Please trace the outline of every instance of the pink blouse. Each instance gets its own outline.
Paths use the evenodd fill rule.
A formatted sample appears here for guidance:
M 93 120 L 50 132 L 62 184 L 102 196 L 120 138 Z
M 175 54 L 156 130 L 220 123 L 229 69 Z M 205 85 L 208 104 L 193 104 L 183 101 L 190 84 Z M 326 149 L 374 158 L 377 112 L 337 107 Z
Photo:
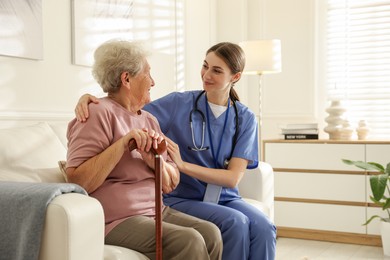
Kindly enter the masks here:
M 74 119 L 69 123 L 67 136 L 68 142 L 67 167 L 77 167 L 92 157 L 100 153 L 131 130 L 135 128 L 144 128 L 153 129 L 161 134 L 161 130 L 156 118 L 148 112 L 142 110 L 140 114 L 130 112 L 114 101 L 107 97 L 100 99 L 99 104 L 90 103 L 89 107 L 90 115 L 87 121 L 82 123 Z M 153 217 L 155 216 L 154 172 L 146 165 L 138 151 L 134 150 L 130 152 L 126 151 L 118 163 L 101 186 L 89 195 L 99 200 L 102 205 L 104 210 L 106 227 L 106 234 L 122 221 L 131 216 L 142 215 Z M 165 152 L 162 157 L 167 161 L 167 153 Z

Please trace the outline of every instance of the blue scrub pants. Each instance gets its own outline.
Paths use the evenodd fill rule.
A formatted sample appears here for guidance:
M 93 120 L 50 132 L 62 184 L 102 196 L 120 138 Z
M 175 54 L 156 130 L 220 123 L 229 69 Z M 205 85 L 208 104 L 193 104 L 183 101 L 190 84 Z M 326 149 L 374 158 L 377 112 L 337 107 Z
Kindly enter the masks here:
M 211 222 L 218 226 L 221 231 L 223 242 L 223 251 L 222 260 L 274 260 L 276 247 L 276 228 L 272 222 L 258 209 L 240 199 L 217 204 L 200 201 L 190 200 L 184 200 L 170 206 L 177 210 Z M 169 199 L 166 199 L 168 203 L 169 205 Z

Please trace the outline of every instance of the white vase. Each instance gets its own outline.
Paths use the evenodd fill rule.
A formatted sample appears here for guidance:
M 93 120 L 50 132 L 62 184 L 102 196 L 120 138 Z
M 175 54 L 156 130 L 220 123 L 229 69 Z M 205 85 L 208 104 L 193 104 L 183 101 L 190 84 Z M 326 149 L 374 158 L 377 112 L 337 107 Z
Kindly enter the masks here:
M 340 140 L 351 140 L 354 130 L 351 126 L 348 120 L 344 120 L 344 121 L 340 130 Z
M 336 100 L 332 100 L 330 106 L 326 109 L 326 113 L 327 112 L 331 115 L 339 116 L 343 115 L 343 114 L 346 110 L 346 109 L 342 104 L 341 100 L 334 99 Z
M 380 226 L 382 243 L 384 255 L 389 256 L 390 256 L 390 222 L 381 221 L 381 225 Z
M 358 122 L 358 126 L 356 130 L 358 136 L 358 140 L 364 140 L 366 139 L 368 134 L 370 130 L 368 126 L 367 127 L 367 122 L 365 120 L 361 120 Z
M 329 139 L 334 140 L 340 140 L 342 137 L 342 125 L 344 121 L 344 119 L 342 116 L 346 110 L 342 105 L 340 100 L 332 100 L 330 105 L 326 110 L 326 112 L 330 115 L 324 119 L 329 124 L 324 128 L 324 132 L 328 133 L 329 135 Z

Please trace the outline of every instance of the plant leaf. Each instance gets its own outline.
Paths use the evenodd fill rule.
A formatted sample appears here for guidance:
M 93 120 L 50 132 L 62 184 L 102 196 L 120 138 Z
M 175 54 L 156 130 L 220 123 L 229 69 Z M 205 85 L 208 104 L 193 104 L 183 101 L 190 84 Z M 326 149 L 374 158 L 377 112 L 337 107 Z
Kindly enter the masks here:
M 386 172 L 389 176 L 390 174 L 390 163 L 388 163 L 386 167 L 385 174 Z
M 381 217 L 377 215 L 375 215 L 373 216 L 366 221 L 363 225 L 368 225 L 372 220 L 376 218 L 380 218 L 381 220 Z
M 385 210 L 390 208 L 390 198 L 387 198 L 386 201 L 383 206 L 382 209 Z
M 371 191 L 376 201 L 377 200 L 378 201 L 382 199 L 384 195 L 387 183 L 388 175 L 386 174 L 382 174 L 380 175 L 376 175 L 370 176 L 370 183 Z
M 366 163 L 368 164 L 372 167 L 368 167 L 370 168 L 366 170 L 376 170 L 380 172 L 385 173 L 385 170 L 384 166 L 378 163 L 374 162 L 370 162 Z
M 370 196 L 371 201 L 376 205 L 381 207 L 383 210 L 389 214 L 389 221 L 390 219 L 390 198 L 385 196 L 386 188 L 389 190 L 388 184 L 388 180 L 390 183 L 390 163 L 387 164 L 385 169 L 381 164 L 373 162 L 354 161 L 345 159 L 341 159 L 345 164 L 352 165 L 367 171 L 376 171 L 382 173 L 377 175 L 370 175 L 370 185 L 372 196 Z M 377 215 L 374 215 L 362 225 L 368 225 L 372 220 L 376 218 L 380 218 L 383 222 L 387 220 Z
M 384 205 L 385 204 L 379 201 L 381 200 L 377 200 L 372 196 L 370 196 L 371 201 L 378 206 L 383 207 Z
M 346 164 L 351 165 L 357 166 L 356 167 L 369 171 L 378 171 L 384 173 L 384 167 L 380 164 L 373 162 L 366 162 L 368 163 L 361 161 L 355 161 L 344 159 L 341 160 Z

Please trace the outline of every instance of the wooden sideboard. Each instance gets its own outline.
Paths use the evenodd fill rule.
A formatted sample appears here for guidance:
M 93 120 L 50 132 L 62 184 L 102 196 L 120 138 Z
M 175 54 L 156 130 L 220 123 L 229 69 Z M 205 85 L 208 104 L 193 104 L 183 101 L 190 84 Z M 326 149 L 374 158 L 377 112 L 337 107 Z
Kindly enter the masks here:
M 362 225 L 369 217 L 375 214 L 385 216 L 381 209 L 372 204 L 369 198 L 371 193 L 369 183 L 369 176 L 376 173 L 363 171 L 353 166 L 344 164 L 341 159 L 372 161 L 386 165 L 390 160 L 390 141 L 344 141 L 322 140 L 264 140 L 263 145 L 263 161 L 270 163 L 273 168 L 275 177 L 275 223 L 278 229 L 278 236 L 369 245 L 381 246 L 379 220 L 375 220 L 366 226 Z

